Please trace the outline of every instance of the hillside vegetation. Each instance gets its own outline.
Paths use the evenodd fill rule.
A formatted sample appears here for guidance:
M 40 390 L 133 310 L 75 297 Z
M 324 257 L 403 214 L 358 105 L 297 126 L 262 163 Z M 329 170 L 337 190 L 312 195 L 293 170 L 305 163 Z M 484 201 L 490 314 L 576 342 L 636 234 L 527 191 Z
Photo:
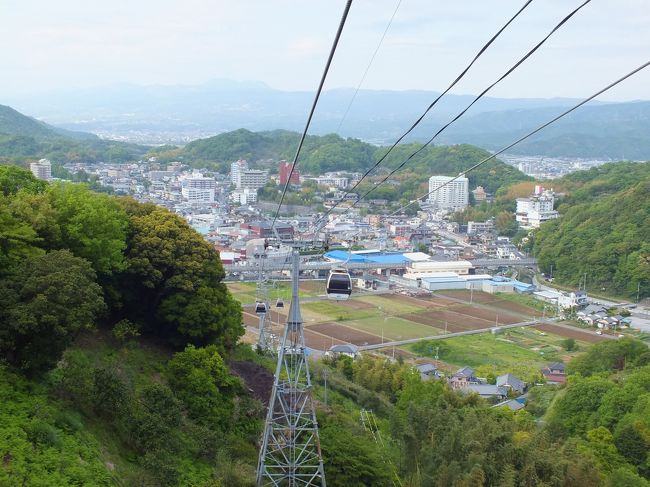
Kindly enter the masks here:
M 640 298 L 650 296 L 650 163 L 617 163 L 605 165 L 588 171 L 575 172 L 559 181 L 567 188 L 568 195 L 559 206 L 561 218 L 545 223 L 534 235 L 534 250 L 542 270 L 547 273 L 553 265 L 553 275 L 559 283 L 577 286 L 587 274 L 587 288 L 598 292 L 602 290 L 635 299 L 638 290 Z
M 240 158 L 264 165 L 265 159 L 270 161 L 269 168 L 276 170 L 276 162 L 281 159 L 292 160 L 299 138 L 299 133 L 285 131 L 255 132 L 242 129 L 191 142 L 181 151 L 171 151 L 174 157 L 182 155 L 186 161 L 196 166 L 214 163 L 224 172 L 229 172 L 229 163 Z M 425 184 L 431 175 L 438 174 L 455 176 L 491 154 L 483 150 L 469 145 L 451 146 L 429 146 L 412 159 L 395 177 L 395 181 L 400 183 L 400 187 L 382 186 L 372 198 L 398 199 L 405 194 L 413 198 L 417 189 L 427 188 Z M 346 139 L 334 134 L 322 136 L 307 136 L 299 162 L 300 173 L 315 175 L 330 171 L 362 172 L 368 169 L 386 153 L 388 147 L 379 147 L 351 138 Z M 491 160 L 469 175 L 471 188 L 481 185 L 491 192 L 511 183 L 531 179 L 515 168 L 497 160 Z M 391 153 L 373 176 L 382 176 L 399 165 L 419 148 L 420 144 L 400 144 Z M 373 177 L 368 183 L 373 185 L 380 177 Z
M 241 309 L 222 283 L 223 271 L 217 252 L 177 216 L 156 206 L 91 192 L 84 184 L 45 184 L 26 171 L 7 166 L 0 169 L 0 485 L 75 486 L 156 486 L 245 487 L 254 485 L 256 462 L 274 360 L 238 343 L 243 332 Z M 630 338 L 602 343 L 569 366 L 574 375 L 565 390 L 532 392 L 530 409 L 536 416 L 547 413 L 546 422 L 538 423 L 531 412 L 493 408 L 475 395 L 461 395 L 441 381 L 422 382 L 419 373 L 406 363 L 367 356 L 355 361 L 345 357 L 311 363 L 326 478 L 330 486 L 500 486 L 648 486 L 648 371 L 650 356 L 646 346 Z M 361 408 L 374 412 L 382 440 L 377 442 L 361 423 Z M 323 376 L 327 375 L 327 393 L 323 388 Z
M 104 161 L 125 162 L 135 160 L 143 155 L 146 151 L 145 147 L 119 142 L 101 140 L 93 134 L 70 131 L 54 127 L 24 115 L 7 106 L 0 105 L 0 161 L 21 162 L 43 158 L 48 158 L 57 163 L 74 162 L 91 162 Z

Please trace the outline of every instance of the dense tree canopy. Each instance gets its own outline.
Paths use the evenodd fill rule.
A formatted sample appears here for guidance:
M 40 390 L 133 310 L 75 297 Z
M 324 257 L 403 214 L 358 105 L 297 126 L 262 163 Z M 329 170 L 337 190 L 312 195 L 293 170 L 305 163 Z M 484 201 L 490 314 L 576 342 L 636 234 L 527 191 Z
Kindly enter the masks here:
M 630 186 L 610 194 L 603 187 L 610 187 L 610 180 L 595 181 L 588 185 L 592 190 L 585 196 L 586 188 L 576 190 L 577 195 L 571 196 L 571 205 L 560 205 L 561 218 L 547 222 L 536 232 L 534 248 L 542 270 L 547 271 L 553 266 L 553 275 L 560 282 L 576 286 L 587 273 L 587 289 L 596 291 L 607 290 L 620 295 L 635 297 L 638 291 L 641 298 L 650 295 L 650 181 L 647 176 L 641 180 L 634 180 Z M 636 165 L 650 169 L 650 163 Z
M 0 282 L 0 353 L 11 363 L 31 371 L 39 371 L 53 365 L 80 331 L 93 328 L 98 314 L 105 309 L 101 287 L 95 281 L 95 273 L 88 261 L 74 256 L 66 250 L 48 252 L 44 255 L 25 259 L 11 275 Z
M 217 252 L 181 218 L 163 209 L 149 206 L 142 209 L 138 206 L 130 205 L 129 235 L 126 252 L 127 268 L 121 279 L 125 305 L 128 312 L 145 325 L 145 331 L 172 338 L 177 342 L 202 344 L 217 343 L 230 348 L 243 333 L 240 305 L 231 296 L 221 281 L 225 275 Z

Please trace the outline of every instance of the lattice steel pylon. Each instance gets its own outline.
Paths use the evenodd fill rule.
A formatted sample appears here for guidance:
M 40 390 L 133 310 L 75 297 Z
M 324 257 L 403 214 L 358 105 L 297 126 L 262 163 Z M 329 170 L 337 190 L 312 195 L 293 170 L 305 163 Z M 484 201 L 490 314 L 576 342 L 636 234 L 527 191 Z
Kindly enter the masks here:
M 266 312 L 258 314 L 259 324 L 258 348 L 262 351 L 267 351 L 272 350 L 272 327 L 269 298 L 269 284 L 264 275 L 263 268 L 263 260 L 259 271 L 258 280 L 256 286 L 256 301 L 259 302 L 264 303 L 266 307 Z
M 294 249 L 292 259 L 292 300 L 281 345 L 278 350 L 278 358 L 271 397 L 269 403 L 257 470 L 257 486 L 285 486 L 289 487 L 304 486 L 326 486 L 317 422 L 311 393 L 312 389 L 308 362 L 305 352 L 303 325 L 298 296 L 299 276 L 299 257 L 298 250 Z

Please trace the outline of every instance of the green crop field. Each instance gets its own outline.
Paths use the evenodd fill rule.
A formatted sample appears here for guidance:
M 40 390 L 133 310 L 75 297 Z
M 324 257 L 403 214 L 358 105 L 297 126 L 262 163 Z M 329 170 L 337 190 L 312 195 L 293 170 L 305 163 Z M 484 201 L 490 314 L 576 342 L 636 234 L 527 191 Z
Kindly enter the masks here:
M 255 302 L 256 298 L 256 282 L 228 282 L 227 287 L 235 298 L 243 304 L 251 304 Z M 278 299 L 282 299 L 288 306 L 291 296 L 291 287 L 289 282 L 278 282 L 275 287 L 269 288 L 268 295 L 271 303 L 273 306 Z M 301 298 L 307 298 L 316 297 L 320 294 L 318 292 L 301 289 L 299 293 Z
M 463 366 L 475 367 L 478 376 L 497 375 L 510 372 L 528 381 L 538 380 L 540 368 L 551 362 L 558 361 L 566 362 L 584 351 L 591 345 L 578 341 L 578 349 L 572 352 L 565 351 L 562 346 L 563 337 L 551 334 L 543 334 L 532 328 L 517 328 L 495 335 L 487 333 L 457 337 L 443 340 L 428 341 L 406 346 L 404 348 L 421 356 L 434 357 L 436 352 L 435 347 L 439 347 L 438 352 L 439 360 L 447 364 L 446 371 L 453 371 Z
M 377 318 L 376 317 L 346 322 L 346 326 L 352 327 L 379 336 L 383 335 L 386 340 L 399 340 L 431 336 L 444 333 L 443 331 L 433 327 L 416 323 L 397 317 Z
M 364 296 L 356 298 L 356 300 L 377 306 L 375 312 L 378 316 L 381 316 L 382 312 L 392 315 L 396 315 L 412 313 L 422 311 L 425 305 L 421 306 L 386 298 L 381 296 Z
M 302 304 L 301 309 L 305 309 L 327 317 L 326 321 L 345 321 L 368 318 L 376 316 L 379 312 L 375 309 L 355 309 L 341 305 L 331 301 L 317 301 Z

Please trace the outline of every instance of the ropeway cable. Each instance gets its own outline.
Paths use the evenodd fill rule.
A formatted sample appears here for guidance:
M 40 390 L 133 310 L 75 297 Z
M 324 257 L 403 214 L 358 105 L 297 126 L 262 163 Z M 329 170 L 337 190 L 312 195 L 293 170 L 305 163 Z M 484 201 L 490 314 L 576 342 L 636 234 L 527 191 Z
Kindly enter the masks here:
M 378 167 L 401 141 L 418 126 L 429 112 L 439 101 L 444 96 L 460 81 L 475 63 L 484 53 L 490 46 L 515 19 L 531 4 L 533 0 L 527 0 L 525 4 L 502 26 L 478 52 L 471 61 L 449 86 L 440 94 L 439 94 L 407 131 L 398 138 L 375 164 L 365 172 L 359 180 L 348 190 L 344 194 L 339 201 L 317 220 L 316 225 L 327 218 L 327 217 L 344 199 L 349 194 L 356 189 L 367 176 Z

